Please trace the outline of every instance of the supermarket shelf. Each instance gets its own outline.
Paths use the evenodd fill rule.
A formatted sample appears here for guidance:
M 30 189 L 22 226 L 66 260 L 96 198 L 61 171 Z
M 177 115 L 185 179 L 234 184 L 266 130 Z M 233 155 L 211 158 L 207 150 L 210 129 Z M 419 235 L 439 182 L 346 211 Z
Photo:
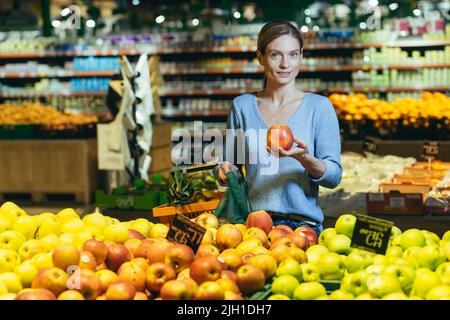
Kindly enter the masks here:
M 39 97 L 47 97 L 66 96 L 79 97 L 90 96 L 101 97 L 105 97 L 107 96 L 107 92 L 74 92 L 70 93 L 35 93 L 31 94 L 27 93 L 13 93 L 15 94 L 0 93 L 0 98 L 20 98 Z
M 24 72 L 26 73 L 20 72 L 0 73 L 0 78 L 13 78 L 11 79 L 20 78 L 46 78 L 69 77 L 111 77 L 119 73 L 116 71 L 66 71 L 64 72 L 57 72 L 53 74 L 36 72 Z
M 207 117 L 205 116 L 214 117 L 227 117 L 229 113 L 230 112 L 224 111 L 177 111 L 175 112 L 164 110 L 163 109 L 162 116 L 167 118 L 176 117 Z
M 213 89 L 211 90 L 184 90 L 165 92 L 160 94 L 160 96 L 177 96 L 196 95 L 237 95 L 246 93 L 249 90 L 241 89 Z
M 417 65 L 357 65 L 313 66 L 304 66 L 300 67 L 300 72 L 317 72 L 348 71 L 371 70 L 398 69 L 396 70 L 413 70 L 425 68 L 450 68 L 450 64 L 419 64 Z M 164 75 L 177 75 L 200 74 L 248 74 L 263 73 L 263 69 L 259 68 L 255 69 L 234 67 L 234 68 L 201 69 L 199 70 L 174 70 L 161 72 Z
M 326 90 L 329 92 L 339 93 L 356 92 L 392 92 L 413 91 L 419 91 L 423 90 L 430 91 L 445 91 L 450 90 L 450 86 L 439 86 L 419 87 L 417 86 L 413 87 L 409 87 L 405 86 L 403 87 L 388 87 L 370 88 L 366 87 L 362 88 L 358 87 L 342 88 L 330 88 Z
M 94 50 L 72 51 L 66 51 L 62 52 L 54 51 L 35 53 L 0 53 L 0 59 L 25 59 L 40 58 L 63 57 L 88 56 L 107 56 L 130 55 L 140 55 L 141 53 L 156 54 L 168 54 L 199 53 L 203 52 L 207 53 L 220 52 L 228 53 L 237 52 L 256 52 L 256 46 L 232 46 L 230 47 L 191 48 L 162 48 L 154 50 L 138 50 L 134 49 L 128 50 Z M 349 49 L 379 48 L 384 46 L 391 47 L 429 47 L 450 45 L 450 39 L 448 40 L 413 40 L 397 41 L 381 43 L 345 43 L 331 44 L 327 43 L 305 44 L 305 50 Z

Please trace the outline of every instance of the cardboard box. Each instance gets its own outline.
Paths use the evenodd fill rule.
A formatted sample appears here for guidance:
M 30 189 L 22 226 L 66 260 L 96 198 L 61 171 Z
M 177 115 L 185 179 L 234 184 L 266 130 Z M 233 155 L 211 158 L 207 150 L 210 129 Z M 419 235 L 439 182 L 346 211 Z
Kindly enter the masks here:
M 153 123 L 153 129 L 152 144 L 151 149 L 158 148 L 163 146 L 167 146 L 172 144 L 171 137 L 171 123 L 169 122 L 157 122 Z
M 366 193 L 367 213 L 370 215 L 424 215 L 424 193 L 411 193 L 407 194 L 396 192 L 392 192 L 388 193 L 384 192 L 372 193 Z
M 152 173 L 166 171 L 171 169 L 173 165 L 172 162 L 171 155 L 172 149 L 172 145 L 167 145 L 169 146 L 165 146 L 156 148 L 152 148 L 150 152 L 151 162 L 150 168 L 149 169 L 149 173 Z

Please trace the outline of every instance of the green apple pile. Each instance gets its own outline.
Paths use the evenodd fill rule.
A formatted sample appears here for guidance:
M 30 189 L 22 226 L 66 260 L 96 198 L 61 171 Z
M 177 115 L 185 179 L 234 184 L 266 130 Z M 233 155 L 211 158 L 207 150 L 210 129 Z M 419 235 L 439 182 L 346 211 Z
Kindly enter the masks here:
M 354 299 L 377 299 L 398 300 L 415 299 L 450 300 L 450 231 L 446 232 L 441 239 L 436 234 L 426 230 L 410 229 L 403 232 L 397 227 L 393 227 L 387 251 L 385 255 L 376 254 L 350 247 L 356 217 L 350 214 L 343 214 L 337 220 L 334 228 L 327 228 L 318 236 L 318 244 L 310 247 L 306 250 L 307 262 L 302 264 L 286 260 L 281 263 L 277 271 L 277 276 L 272 285 L 272 296 L 268 299 L 296 299 L 300 300 L 319 299 L 347 300 Z M 328 294 L 324 285 L 326 281 L 340 281 L 340 288 Z M 290 264 L 288 269 L 280 270 L 286 264 Z
M 159 223 L 154 224 L 145 219 L 123 222 L 96 212 L 87 215 L 82 218 L 70 207 L 55 213 L 47 212 L 31 216 L 12 202 L 6 202 L 0 206 L 0 299 L 33 300 L 74 300 L 195 299 L 199 300 L 220 299 L 246 299 L 262 289 L 279 270 L 289 270 L 288 262 L 292 259 L 297 265 L 306 262 L 306 248 L 317 243 L 317 237 L 311 229 L 305 228 L 293 231 L 287 226 L 273 226 L 271 217 L 264 211 L 257 211 L 250 214 L 245 224 L 220 224 L 214 213 L 204 213 L 193 219 L 207 230 L 196 252 L 186 245 L 172 242 L 166 239 L 169 227 Z

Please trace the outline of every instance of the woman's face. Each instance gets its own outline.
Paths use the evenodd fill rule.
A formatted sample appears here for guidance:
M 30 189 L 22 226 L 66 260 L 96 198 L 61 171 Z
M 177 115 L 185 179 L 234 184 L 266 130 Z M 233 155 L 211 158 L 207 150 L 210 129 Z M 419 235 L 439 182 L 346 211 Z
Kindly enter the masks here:
M 264 56 L 258 50 L 257 57 L 259 62 L 264 68 L 264 72 L 268 81 L 276 84 L 283 85 L 295 80 L 299 72 L 299 69 L 302 57 L 302 53 L 300 49 L 300 44 L 297 39 L 290 35 L 283 35 L 271 41 L 266 47 Z

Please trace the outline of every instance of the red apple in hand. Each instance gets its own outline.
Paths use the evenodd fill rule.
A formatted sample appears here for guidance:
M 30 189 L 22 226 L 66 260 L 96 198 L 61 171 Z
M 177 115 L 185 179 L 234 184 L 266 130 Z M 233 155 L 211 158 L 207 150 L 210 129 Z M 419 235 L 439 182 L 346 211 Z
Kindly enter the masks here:
M 291 149 L 293 145 L 294 139 L 293 133 L 288 126 L 284 125 L 274 125 L 269 128 L 267 135 L 267 145 L 270 150 L 278 151 L 278 146 L 287 151 Z

